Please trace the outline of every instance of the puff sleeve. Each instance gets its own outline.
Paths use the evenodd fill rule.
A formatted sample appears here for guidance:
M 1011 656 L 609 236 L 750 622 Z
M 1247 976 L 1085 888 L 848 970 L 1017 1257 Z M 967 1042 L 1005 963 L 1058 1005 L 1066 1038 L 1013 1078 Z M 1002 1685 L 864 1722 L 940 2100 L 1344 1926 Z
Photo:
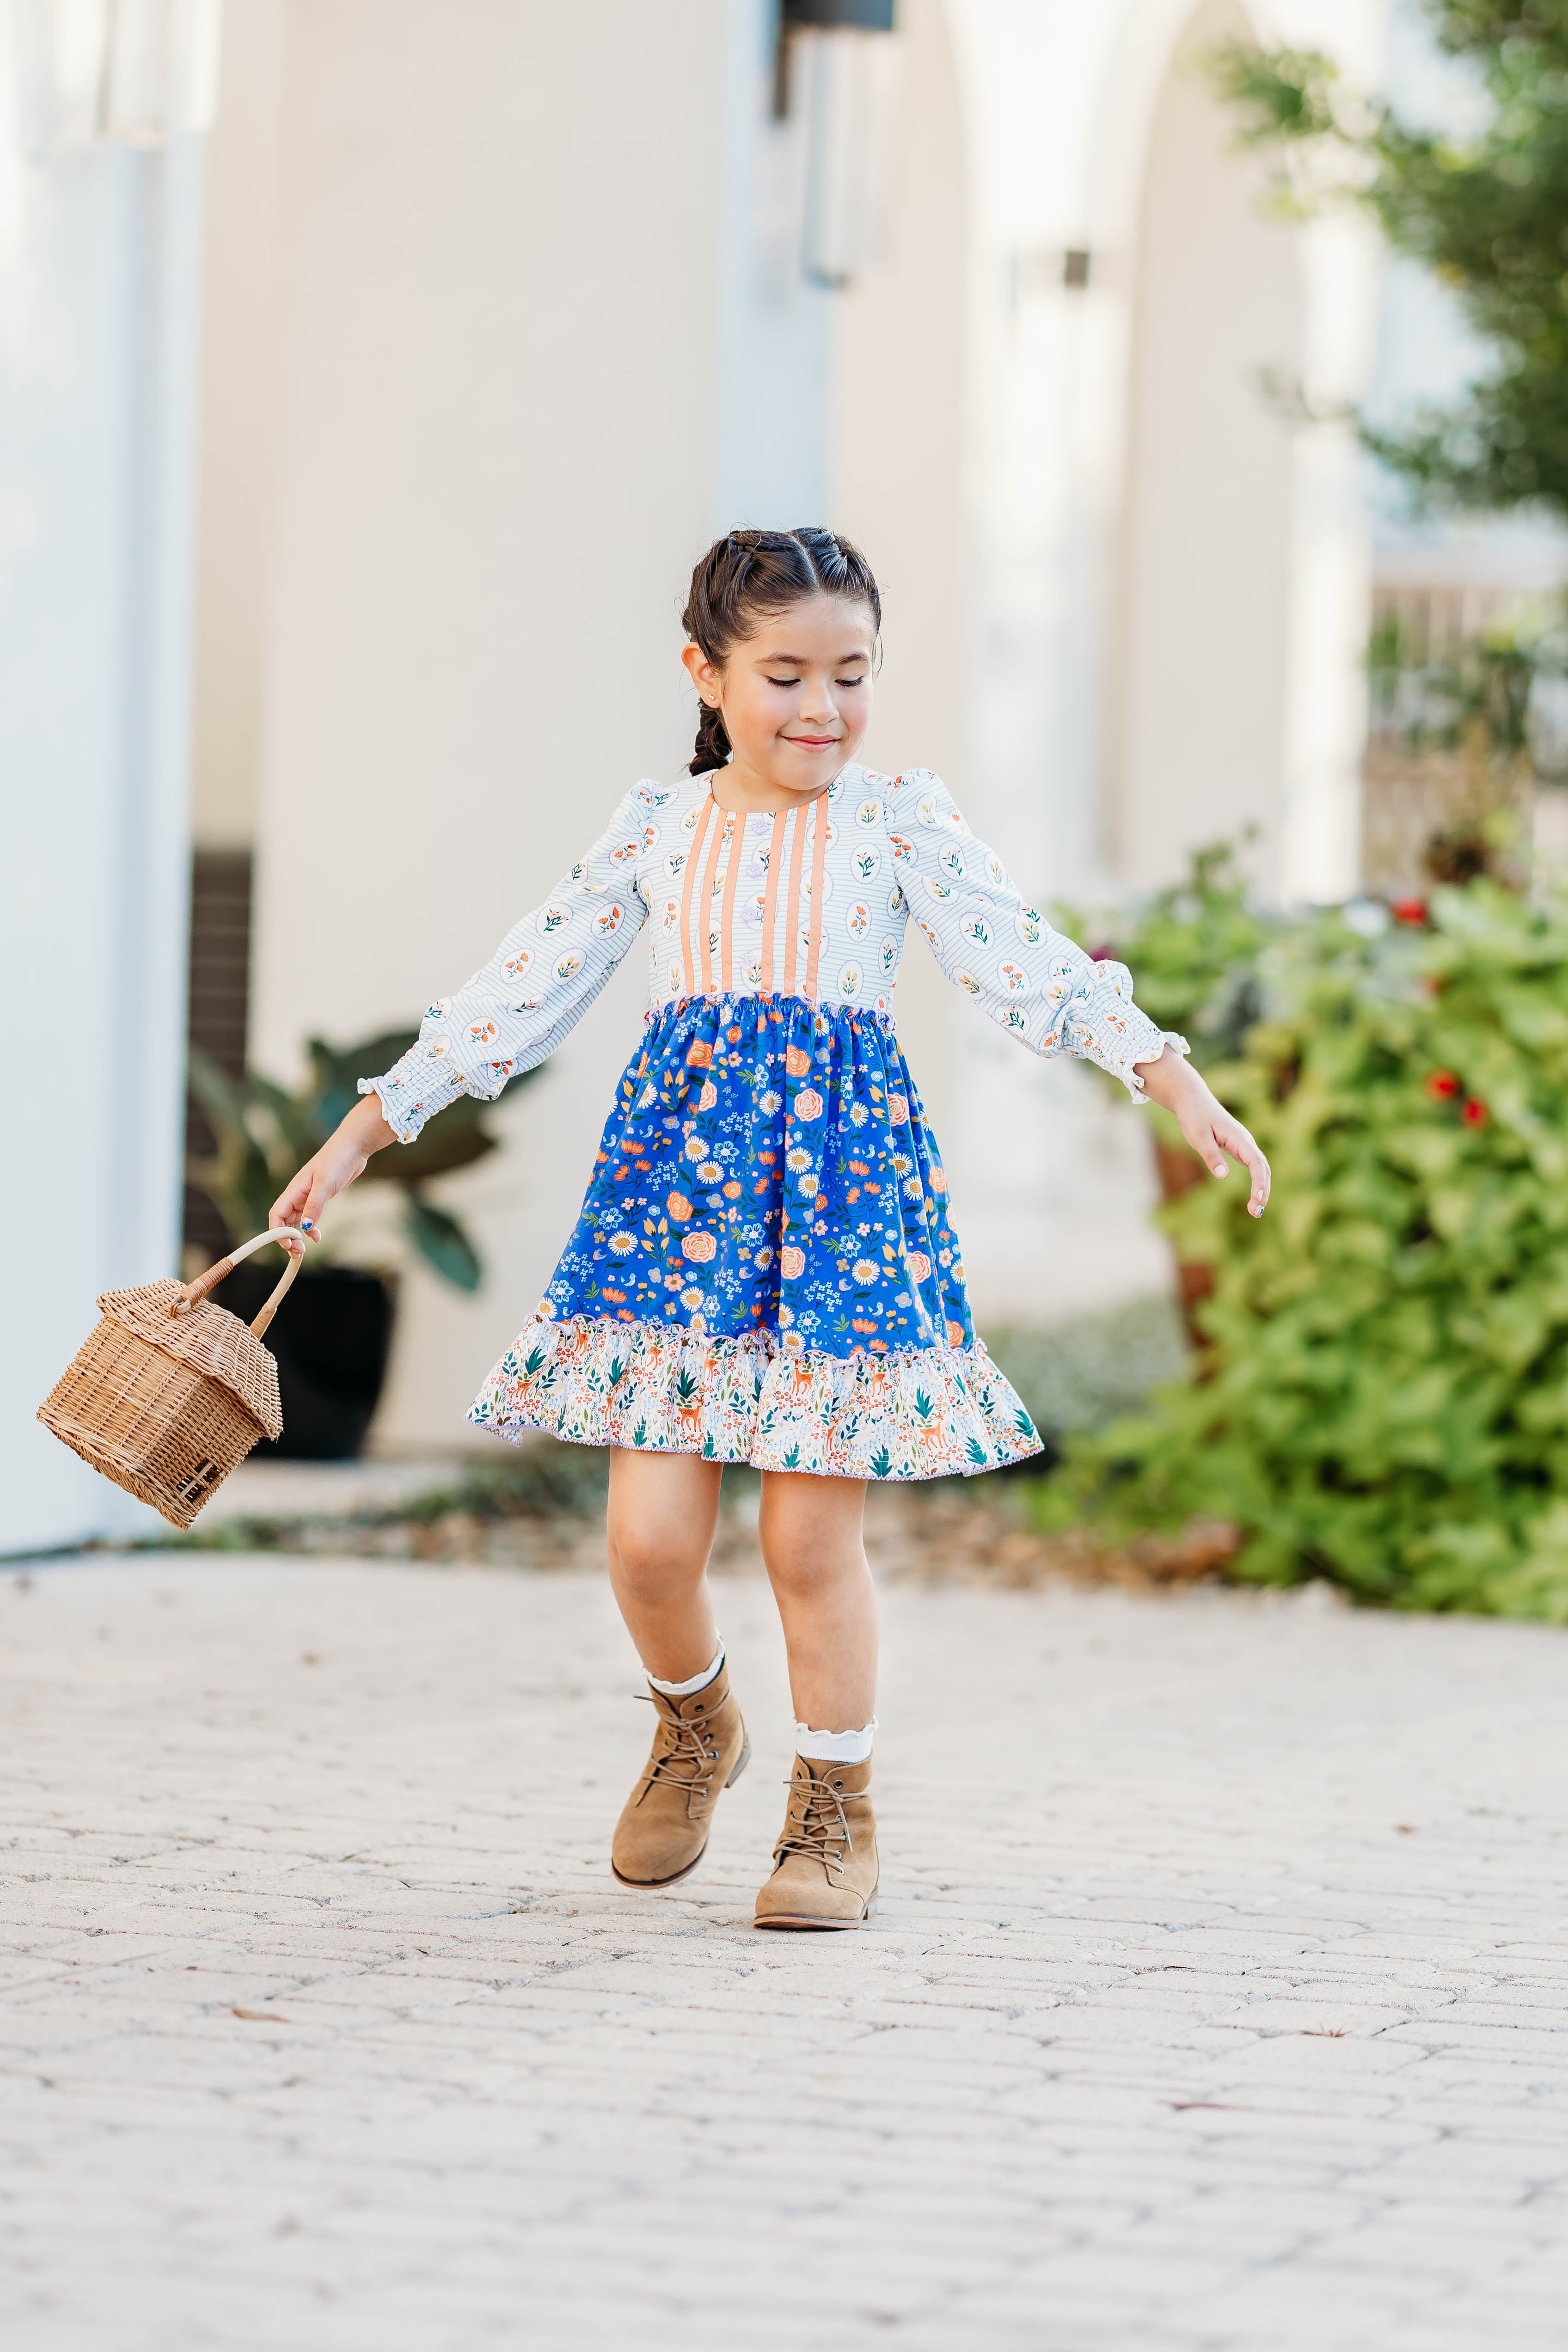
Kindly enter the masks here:
M 1157 1059 L 1167 1044 L 1184 1055 L 1187 1042 L 1157 1027 L 1133 1003 L 1131 975 L 1123 964 L 1092 959 L 1022 898 L 999 856 L 972 833 L 939 777 L 921 770 L 895 779 L 891 808 L 892 846 L 906 901 L 945 975 L 979 1003 L 995 1022 L 1043 1058 L 1066 1054 L 1090 1060 L 1123 1082 L 1136 1100 L 1146 1098 L 1135 1064 Z
M 379 1096 L 384 1116 L 404 1143 L 413 1141 L 427 1120 L 462 1094 L 493 1101 L 511 1076 L 537 1066 L 559 1045 L 603 989 L 648 917 L 636 877 L 655 787 L 639 783 L 621 802 L 604 834 L 541 904 L 513 925 L 489 962 L 452 996 L 434 1001 L 424 1015 L 417 1041 L 388 1072 L 359 1080 L 359 1092 Z

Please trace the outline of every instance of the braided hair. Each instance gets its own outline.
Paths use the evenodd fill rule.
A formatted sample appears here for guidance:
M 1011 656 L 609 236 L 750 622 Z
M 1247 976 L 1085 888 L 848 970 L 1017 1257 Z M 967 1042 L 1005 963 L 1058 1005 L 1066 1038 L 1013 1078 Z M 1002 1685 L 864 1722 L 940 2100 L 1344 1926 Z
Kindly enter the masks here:
M 826 593 L 868 607 L 876 632 L 880 625 L 880 593 L 867 560 L 851 542 L 821 527 L 803 527 L 788 531 L 744 530 L 731 532 L 711 546 L 695 567 L 682 620 L 687 635 L 716 669 L 722 669 L 734 646 L 753 635 L 760 619 L 815 594 Z M 732 749 L 720 709 L 704 702 L 700 705 L 695 751 L 688 771 L 695 776 L 725 764 Z

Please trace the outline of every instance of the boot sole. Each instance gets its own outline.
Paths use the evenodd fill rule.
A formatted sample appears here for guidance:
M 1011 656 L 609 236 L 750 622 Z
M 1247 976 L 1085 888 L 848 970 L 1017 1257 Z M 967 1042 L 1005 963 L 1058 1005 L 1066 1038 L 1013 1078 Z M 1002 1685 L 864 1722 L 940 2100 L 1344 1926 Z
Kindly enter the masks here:
M 655 1891 L 680 1883 L 694 1872 L 705 1855 L 707 1843 L 706 1840 L 703 1846 L 689 1864 L 680 1870 L 665 1878 L 650 1881 L 635 1881 L 624 1876 L 612 1863 L 612 1876 L 621 1885 L 634 1891 Z M 725 1789 L 732 1787 L 745 1768 L 751 1754 L 751 1744 L 746 1738 L 741 1755 L 724 1784 Z
M 868 1902 L 866 1912 L 861 1917 L 853 1919 L 806 1915 L 776 1915 L 754 1918 L 753 1925 L 757 1929 L 837 1931 L 851 1930 L 864 1926 L 877 1911 L 877 1896 L 874 1891 Z
M 612 1862 L 612 1874 L 618 1884 L 633 1891 L 655 1891 L 679 1884 L 693 1873 L 705 1856 L 707 1842 L 691 1861 L 680 1870 L 665 1878 L 649 1881 L 635 1881 L 622 1875 Z

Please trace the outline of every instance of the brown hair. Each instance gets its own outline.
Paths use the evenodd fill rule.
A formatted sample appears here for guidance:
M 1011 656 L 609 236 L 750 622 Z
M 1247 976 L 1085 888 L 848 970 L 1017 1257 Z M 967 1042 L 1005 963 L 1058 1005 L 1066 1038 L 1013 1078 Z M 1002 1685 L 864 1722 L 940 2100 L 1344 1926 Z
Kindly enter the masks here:
M 872 616 L 874 632 L 880 630 L 880 597 L 876 580 L 865 558 L 852 543 L 822 528 L 802 527 L 790 531 L 738 530 L 715 541 L 695 567 L 682 620 L 687 634 L 716 668 L 722 668 L 735 645 L 752 636 L 762 615 L 779 612 L 813 594 L 826 593 L 867 605 Z M 705 703 L 700 706 L 695 751 L 688 771 L 694 776 L 724 764 L 732 748 L 720 710 Z

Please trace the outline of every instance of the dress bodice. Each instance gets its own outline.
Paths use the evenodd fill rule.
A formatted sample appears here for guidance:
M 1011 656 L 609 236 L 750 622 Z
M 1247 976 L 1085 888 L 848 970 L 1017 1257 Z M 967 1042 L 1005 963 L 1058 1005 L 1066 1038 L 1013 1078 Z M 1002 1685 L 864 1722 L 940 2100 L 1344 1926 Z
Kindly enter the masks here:
M 405 1140 L 459 1091 L 491 1099 L 513 1075 L 543 1060 L 580 1017 L 646 927 L 650 1014 L 699 996 L 780 996 L 889 1017 L 910 916 L 947 975 L 1020 1042 L 1040 1055 L 1076 1054 L 1096 1061 L 1142 1095 L 1135 1065 L 1159 1057 L 1165 1036 L 1134 1004 L 1125 966 L 1091 959 L 1022 898 L 998 855 L 973 835 L 940 779 L 927 770 L 886 776 L 851 762 L 819 796 L 773 814 L 726 811 L 713 796 L 714 773 L 668 787 L 644 780 L 626 794 L 605 834 L 461 990 L 426 1009 L 418 1042 L 390 1073 L 360 1084 L 379 1093 L 389 1122 Z

